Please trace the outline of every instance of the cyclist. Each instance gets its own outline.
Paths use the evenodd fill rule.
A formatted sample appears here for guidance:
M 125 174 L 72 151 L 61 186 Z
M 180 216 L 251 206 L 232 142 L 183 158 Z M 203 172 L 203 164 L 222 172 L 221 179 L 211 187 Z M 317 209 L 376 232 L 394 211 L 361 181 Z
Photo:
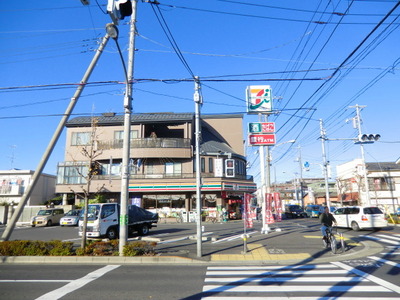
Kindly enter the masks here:
M 322 224 L 321 228 L 322 236 L 323 234 L 323 238 L 326 242 L 326 229 L 332 227 L 333 223 L 336 225 L 337 224 L 336 220 L 332 214 L 330 212 L 328 207 L 325 207 L 324 211 L 319 217 L 320 223 Z

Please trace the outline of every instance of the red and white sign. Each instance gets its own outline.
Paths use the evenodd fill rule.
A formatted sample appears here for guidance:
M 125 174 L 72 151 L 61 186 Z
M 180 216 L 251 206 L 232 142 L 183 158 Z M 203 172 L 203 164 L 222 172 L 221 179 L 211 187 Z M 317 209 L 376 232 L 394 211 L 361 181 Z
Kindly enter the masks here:
M 282 206 L 280 197 L 280 193 L 275 192 L 273 195 L 274 200 L 275 204 L 275 210 L 277 222 L 281 222 L 282 220 Z
M 245 224 L 246 228 L 253 228 L 253 219 L 252 217 L 250 204 L 251 198 L 251 194 L 245 193 L 244 196 L 244 202 L 243 213 L 243 217 Z
M 265 210 L 265 222 L 266 224 L 270 224 L 274 223 L 274 219 L 272 211 L 272 204 L 273 198 L 271 193 L 266 193 L 265 196 L 266 201 Z
M 274 134 L 250 134 L 249 137 L 249 144 L 252 145 L 261 145 L 272 146 L 276 144 L 276 135 Z

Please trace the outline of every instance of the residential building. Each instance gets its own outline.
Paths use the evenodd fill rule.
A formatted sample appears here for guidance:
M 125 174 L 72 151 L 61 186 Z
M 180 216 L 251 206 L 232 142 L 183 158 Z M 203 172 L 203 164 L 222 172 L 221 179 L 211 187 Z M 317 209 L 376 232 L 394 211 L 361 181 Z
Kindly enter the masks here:
M 308 189 L 306 195 L 304 199 L 304 205 L 312 204 L 323 205 L 327 205 L 326 185 L 324 179 L 319 179 L 319 181 L 312 182 L 307 184 Z M 339 204 L 337 192 L 336 183 L 334 182 L 328 182 L 328 190 L 330 206 L 335 206 Z
M 400 165 L 393 162 L 384 162 L 366 163 L 366 170 L 364 169 L 364 165 L 361 159 L 356 159 L 341 165 L 337 166 L 337 181 L 339 197 L 343 204 L 354 205 L 371 205 L 381 207 L 387 212 L 392 212 L 396 210 L 400 203 Z M 366 190 L 364 175 L 366 171 L 368 181 L 368 195 Z
M 0 204 L 15 205 L 19 203 L 27 187 L 31 184 L 34 171 L 30 170 L 21 170 L 14 169 L 10 170 L 4 170 L 0 171 Z M 26 204 L 26 206 L 42 205 L 55 196 L 55 190 L 56 176 L 47 174 L 41 174 Z
M 165 207 L 181 209 L 188 211 L 196 209 L 195 130 L 195 115 L 191 113 L 148 113 L 131 115 L 131 124 L 129 200 L 147 209 L 159 209 Z M 92 146 L 97 153 L 90 170 L 95 169 L 95 174 L 90 184 L 90 194 L 103 194 L 109 202 L 119 202 L 121 189 L 121 168 L 123 144 L 123 116 L 112 113 L 107 113 L 94 118 L 90 117 L 79 117 L 71 119 L 66 125 L 66 138 L 65 161 L 58 164 L 58 174 L 56 192 L 64 195 L 75 194 L 75 204 L 81 201 L 86 182 L 83 174 L 87 174 L 89 169 L 87 151 Z M 244 155 L 243 128 L 243 116 L 239 114 L 232 115 L 201 115 L 201 141 L 200 154 L 202 207 L 217 207 L 238 210 L 244 193 L 253 193 L 256 189 L 256 185 L 251 177 L 246 175 L 246 159 Z

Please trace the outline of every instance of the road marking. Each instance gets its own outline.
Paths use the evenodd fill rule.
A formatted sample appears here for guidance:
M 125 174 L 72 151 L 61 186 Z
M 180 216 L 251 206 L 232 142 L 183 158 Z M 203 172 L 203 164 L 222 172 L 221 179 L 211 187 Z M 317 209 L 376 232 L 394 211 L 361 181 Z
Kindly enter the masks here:
M 53 300 L 61 298 L 67 294 L 72 292 L 97 279 L 107 273 L 121 266 L 119 265 L 108 265 L 88 274 L 85 276 L 76 280 L 71 281 L 66 285 L 60 288 L 47 293 L 36 299 L 37 300 Z
M 365 282 L 369 280 L 359 277 L 334 276 L 336 277 L 267 277 L 263 278 L 257 277 L 228 277 L 220 278 L 216 277 L 212 278 L 206 278 L 204 282 L 233 282 L 238 283 L 255 282 L 259 283 L 274 282 L 358 282 Z
M 381 258 L 374 256 L 370 256 L 369 258 L 386 264 L 394 266 L 398 268 L 400 268 L 400 264 L 398 263 Z
M 243 234 L 238 234 L 240 235 L 236 235 L 232 236 L 217 240 L 217 241 L 212 242 L 213 244 L 225 241 L 231 241 L 237 239 L 242 238 Z M 257 231 L 253 231 L 251 232 L 247 232 L 247 235 L 251 235 L 257 233 Z
M 285 292 L 325 292 L 329 291 L 330 293 L 335 292 L 390 292 L 390 289 L 388 289 L 383 286 L 367 286 L 335 285 L 334 286 L 328 285 L 320 285 L 316 286 L 304 285 L 299 285 L 297 286 L 285 286 L 284 289 Z M 255 286 L 256 285 L 248 286 L 226 285 L 205 285 L 203 288 L 203 292 L 212 292 L 212 293 L 229 291 L 230 292 L 282 292 L 283 288 L 279 285 L 275 285 L 261 286 L 263 285 Z
M 390 240 L 391 239 L 386 239 L 370 236 L 365 235 L 361 235 L 361 237 L 362 237 L 376 241 L 383 242 L 391 244 L 397 245 L 400 244 L 396 241 Z
M 392 235 L 377 234 L 377 236 L 384 237 L 386 238 L 395 240 L 400 241 L 400 236 Z
M 0 280 L 0 283 L 54 283 L 52 282 L 61 283 L 63 282 L 68 283 L 74 281 L 72 280 Z
M 382 279 L 352 267 L 340 262 L 332 262 L 332 264 L 333 264 L 357 275 L 367 279 L 377 284 L 400 294 L 400 287 Z

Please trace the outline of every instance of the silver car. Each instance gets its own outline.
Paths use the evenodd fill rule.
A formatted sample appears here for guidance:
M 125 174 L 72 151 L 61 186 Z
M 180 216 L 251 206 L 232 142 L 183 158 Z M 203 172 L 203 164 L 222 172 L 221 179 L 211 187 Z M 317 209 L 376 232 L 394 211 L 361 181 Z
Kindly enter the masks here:
M 73 210 L 71 210 L 66 213 L 60 220 L 60 226 L 77 226 L 79 221 L 80 213 L 81 215 L 81 210 L 77 209 Z

